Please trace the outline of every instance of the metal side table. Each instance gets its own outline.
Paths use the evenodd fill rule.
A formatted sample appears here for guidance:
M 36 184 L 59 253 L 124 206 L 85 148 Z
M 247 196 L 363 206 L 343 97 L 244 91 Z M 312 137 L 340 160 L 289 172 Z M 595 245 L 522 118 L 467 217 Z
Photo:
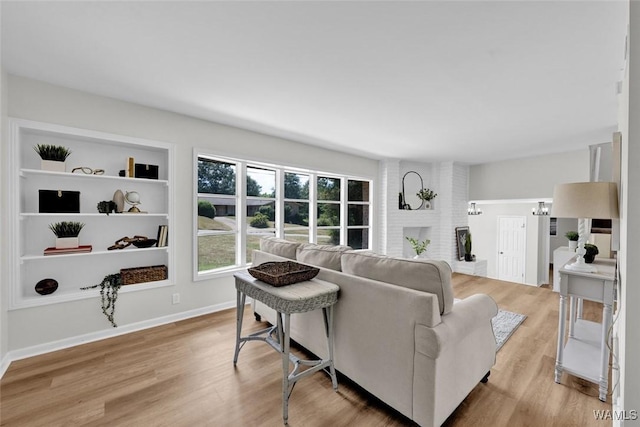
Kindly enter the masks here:
M 337 302 L 339 287 L 331 283 L 315 279 L 286 286 L 275 287 L 260 281 L 251 276 L 248 272 L 234 274 L 237 293 L 237 324 L 236 343 L 233 363 L 236 365 L 240 350 L 246 342 L 254 340 L 266 342 L 282 355 L 283 379 L 282 384 L 283 418 L 284 423 L 288 424 L 288 401 L 294 386 L 297 381 L 318 371 L 328 368 L 334 391 L 338 386 L 333 360 L 333 306 Z M 312 311 L 320 308 L 323 310 L 328 346 L 328 360 L 303 360 L 290 353 L 290 315 L 294 313 L 300 313 Z M 246 296 L 252 297 L 277 311 L 277 325 L 254 333 L 248 336 L 242 337 L 241 332 Z M 311 367 L 299 373 L 300 364 Z M 294 364 L 294 369 L 289 373 L 289 362 Z

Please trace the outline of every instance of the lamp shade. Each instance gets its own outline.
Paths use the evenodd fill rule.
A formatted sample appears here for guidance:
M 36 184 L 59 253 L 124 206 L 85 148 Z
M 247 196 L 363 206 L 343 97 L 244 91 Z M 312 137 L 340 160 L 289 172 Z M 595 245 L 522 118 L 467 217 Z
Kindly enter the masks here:
M 613 219 L 619 217 L 617 188 L 616 183 L 610 182 L 582 182 L 580 183 L 572 183 L 558 184 L 554 188 L 553 202 L 551 216 L 555 217 L 566 218 Z

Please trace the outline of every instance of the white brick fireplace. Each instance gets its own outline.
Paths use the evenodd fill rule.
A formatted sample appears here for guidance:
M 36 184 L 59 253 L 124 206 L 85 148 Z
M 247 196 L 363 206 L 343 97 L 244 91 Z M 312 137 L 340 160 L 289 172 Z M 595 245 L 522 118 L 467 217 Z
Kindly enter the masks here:
M 455 227 L 467 225 L 468 166 L 451 162 L 431 163 L 421 163 L 392 160 L 380 161 L 380 194 L 379 215 L 380 221 L 379 252 L 393 256 L 413 257 L 414 253 L 405 236 L 431 240 L 426 253 L 426 258 L 447 260 L 453 267 L 456 260 L 456 253 Z M 438 195 L 433 201 L 433 210 L 400 210 L 399 205 L 399 194 L 402 190 L 402 178 L 408 171 L 416 171 L 422 176 L 424 187 L 434 190 Z M 414 194 L 418 190 L 405 188 L 405 192 Z

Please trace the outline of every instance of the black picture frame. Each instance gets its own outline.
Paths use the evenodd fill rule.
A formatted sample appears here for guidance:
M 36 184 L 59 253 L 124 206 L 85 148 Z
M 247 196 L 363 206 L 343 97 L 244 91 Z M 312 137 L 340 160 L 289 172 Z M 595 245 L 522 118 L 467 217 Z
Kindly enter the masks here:
M 455 232 L 457 247 L 457 253 L 459 261 L 463 261 L 465 258 L 466 249 L 465 251 L 465 245 L 467 234 L 469 232 L 469 228 L 467 225 L 462 227 L 456 227 Z

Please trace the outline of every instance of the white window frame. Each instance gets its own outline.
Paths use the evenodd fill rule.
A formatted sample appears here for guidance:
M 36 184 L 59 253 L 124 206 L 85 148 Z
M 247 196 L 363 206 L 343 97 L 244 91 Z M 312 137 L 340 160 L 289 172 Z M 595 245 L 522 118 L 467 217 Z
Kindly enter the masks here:
M 340 226 L 335 228 L 340 230 L 340 245 L 347 245 L 348 229 L 369 229 L 369 250 L 373 247 L 374 226 L 373 221 L 374 191 L 374 179 L 331 172 L 316 171 L 283 164 L 276 164 L 218 155 L 209 150 L 203 149 L 194 149 L 193 156 L 194 171 L 193 176 L 194 187 L 193 238 L 193 281 L 205 280 L 221 276 L 226 276 L 245 269 L 251 264 L 246 255 L 247 240 L 247 197 L 252 198 L 256 196 L 246 196 L 247 167 L 257 167 L 276 171 L 275 202 L 275 237 L 284 238 L 284 210 L 285 200 L 290 201 L 284 197 L 284 173 L 290 173 L 301 174 L 309 176 L 309 242 L 317 244 L 317 210 L 318 204 L 326 201 L 317 201 L 317 180 L 319 176 L 340 180 L 340 201 L 335 203 L 340 203 Z M 222 162 L 236 164 L 236 195 L 231 197 L 235 197 L 237 229 L 235 233 L 236 243 L 236 264 L 211 270 L 203 271 L 198 271 L 198 259 L 199 255 L 198 238 L 201 233 L 198 229 L 198 161 L 200 157 Z M 348 226 L 348 180 L 369 182 L 369 202 L 355 202 L 356 204 L 369 204 L 369 217 L 367 226 Z

